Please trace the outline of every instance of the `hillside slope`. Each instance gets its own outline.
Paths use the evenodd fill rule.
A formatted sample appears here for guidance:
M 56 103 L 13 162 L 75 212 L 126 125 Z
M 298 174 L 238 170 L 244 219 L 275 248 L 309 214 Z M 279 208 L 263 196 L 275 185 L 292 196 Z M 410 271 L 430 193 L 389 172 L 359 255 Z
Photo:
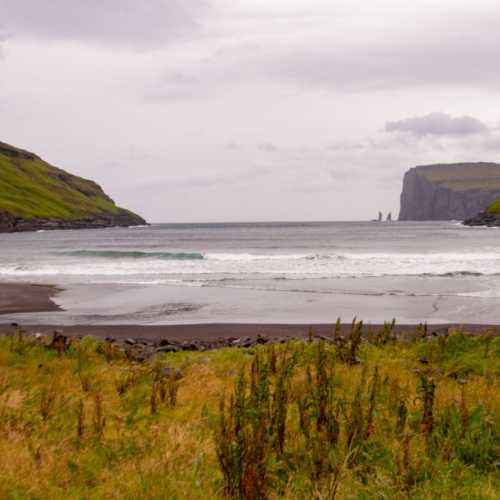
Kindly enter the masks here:
M 404 177 L 399 220 L 462 220 L 467 219 L 486 209 L 492 202 L 500 197 L 500 164 L 492 163 L 458 163 L 456 164 L 440 164 L 415 167 L 406 172 Z
M 145 223 L 144 219 L 129 211 L 116 206 L 113 200 L 107 196 L 99 185 L 92 181 L 77 177 L 47 163 L 33 153 L 0 142 L 0 232 L 10 232 L 43 229 L 61 229 L 140 225 Z

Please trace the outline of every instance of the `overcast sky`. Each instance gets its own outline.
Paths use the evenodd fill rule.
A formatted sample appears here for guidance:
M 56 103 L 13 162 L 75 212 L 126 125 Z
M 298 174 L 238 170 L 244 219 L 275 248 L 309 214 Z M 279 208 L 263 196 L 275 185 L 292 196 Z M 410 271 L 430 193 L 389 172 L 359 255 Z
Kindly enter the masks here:
M 461 161 L 500 161 L 500 5 L 497 0 L 413 0 L 143 0 L 0 0 L 0 140 L 34 151 L 52 164 L 99 182 L 118 203 L 138 212 L 151 221 L 349 220 L 374 218 L 379 210 L 397 215 L 403 174 L 411 165 Z

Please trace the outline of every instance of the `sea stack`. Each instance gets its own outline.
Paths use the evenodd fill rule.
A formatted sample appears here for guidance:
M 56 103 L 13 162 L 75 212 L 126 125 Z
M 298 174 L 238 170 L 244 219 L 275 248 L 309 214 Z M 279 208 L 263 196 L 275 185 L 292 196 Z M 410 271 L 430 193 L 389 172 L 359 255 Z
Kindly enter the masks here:
M 405 221 L 446 220 L 464 220 L 472 217 L 484 210 L 495 200 L 500 198 L 500 164 L 494 163 L 458 163 L 456 164 L 440 164 L 415 167 L 406 172 L 403 182 L 399 220 Z

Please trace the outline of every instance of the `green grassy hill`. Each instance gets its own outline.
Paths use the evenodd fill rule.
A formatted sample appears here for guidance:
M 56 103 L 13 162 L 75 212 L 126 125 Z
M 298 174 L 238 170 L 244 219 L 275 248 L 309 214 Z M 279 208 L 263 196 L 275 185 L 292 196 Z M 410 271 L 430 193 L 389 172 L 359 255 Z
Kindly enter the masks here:
M 105 226 L 143 224 L 144 220 L 131 212 L 116 206 L 113 200 L 106 195 L 100 186 L 94 182 L 70 174 L 47 163 L 34 154 L 0 142 L 0 216 L 5 220 L 15 220 L 14 226 L 30 228 L 30 222 L 36 226 L 37 221 L 50 219 L 52 223 L 65 225 L 84 221 L 93 225 Z
M 500 164 L 494 163 L 479 162 L 475 163 L 440 164 L 417 167 L 418 172 L 429 181 L 457 192 L 479 189 L 491 190 L 500 189 Z
M 500 215 L 500 199 L 498 199 L 492 203 L 487 209 L 487 212 L 492 214 L 499 215 Z

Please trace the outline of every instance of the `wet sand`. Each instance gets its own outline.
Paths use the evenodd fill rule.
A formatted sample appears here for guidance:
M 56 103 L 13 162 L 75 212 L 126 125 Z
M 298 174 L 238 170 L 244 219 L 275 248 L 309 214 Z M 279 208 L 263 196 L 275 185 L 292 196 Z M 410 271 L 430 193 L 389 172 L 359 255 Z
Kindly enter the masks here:
M 39 312 L 49 312 L 61 310 L 59 306 L 53 302 L 52 297 L 59 291 L 56 287 L 49 285 L 27 284 L 0 283 L 0 314 L 9 314 Z
M 55 322 L 33 322 L 33 315 L 30 320 L 26 327 L 28 333 L 50 334 L 56 329 L 62 329 L 65 334 L 73 336 L 91 336 L 102 338 L 124 339 L 130 337 L 136 339 L 156 340 L 165 338 L 178 341 L 211 340 L 262 336 L 272 339 L 307 338 L 309 330 L 312 326 L 315 335 L 329 337 L 333 334 L 334 322 L 298 322 L 288 323 L 278 322 L 274 323 L 262 322 L 197 322 L 159 325 L 155 324 L 103 324 L 91 323 L 69 324 L 59 324 Z M 51 300 L 60 290 L 48 285 L 12 284 L 0 284 L 0 313 L 5 324 L 0 324 L 0 334 L 13 333 L 13 328 L 10 323 L 19 321 L 20 313 L 53 312 L 62 310 Z M 429 327 L 430 332 L 452 327 L 473 333 L 488 330 L 496 325 L 459 323 L 436 323 Z M 395 332 L 399 334 L 415 331 L 415 324 L 402 324 L 396 326 Z M 350 323 L 344 323 L 342 327 L 342 333 L 346 333 L 350 327 Z M 381 323 L 373 322 L 371 327 L 375 329 L 381 326 Z

